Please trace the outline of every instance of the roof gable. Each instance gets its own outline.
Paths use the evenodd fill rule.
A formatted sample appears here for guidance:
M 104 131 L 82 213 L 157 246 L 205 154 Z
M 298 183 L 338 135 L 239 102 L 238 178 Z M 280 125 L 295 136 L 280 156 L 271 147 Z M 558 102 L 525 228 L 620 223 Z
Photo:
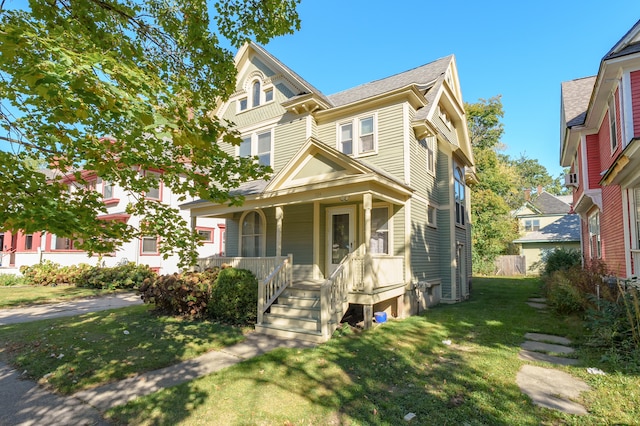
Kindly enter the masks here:
M 362 175 L 374 172 L 366 166 L 352 158 L 318 141 L 314 138 L 309 138 L 305 144 L 280 172 L 276 175 L 266 187 L 264 191 L 270 191 L 334 180 L 349 176 Z

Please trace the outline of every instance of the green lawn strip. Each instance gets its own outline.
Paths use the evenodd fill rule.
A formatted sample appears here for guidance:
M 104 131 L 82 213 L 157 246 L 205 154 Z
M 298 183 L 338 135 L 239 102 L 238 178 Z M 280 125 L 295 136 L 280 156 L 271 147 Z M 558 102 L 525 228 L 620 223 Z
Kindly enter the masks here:
M 550 333 L 566 336 L 578 341 L 584 331 L 577 320 L 540 312 L 526 304 L 526 300 L 538 291 L 540 284 L 536 279 L 501 279 L 474 279 L 473 296 L 469 301 L 454 305 L 441 305 L 422 314 L 400 321 L 390 321 L 370 331 L 337 337 L 316 348 L 307 350 L 279 350 L 238 364 L 218 373 L 138 399 L 107 412 L 108 418 L 119 424 L 161 425 L 344 424 L 369 424 L 392 425 L 404 423 L 403 417 L 411 412 L 416 415 L 415 424 L 468 425 L 610 424 L 615 423 L 635 424 L 637 418 L 614 408 L 613 401 L 598 401 L 610 411 L 597 409 L 594 415 L 580 417 L 535 407 L 516 385 L 516 374 L 524 362 L 517 357 L 526 332 Z M 607 383 L 617 380 L 613 376 L 585 376 L 585 367 L 562 367 L 558 368 L 588 380 L 600 398 L 610 398 L 598 382 Z M 630 377 L 624 389 L 633 383 L 638 391 L 638 377 Z M 582 401 L 594 401 L 590 396 Z
M 132 290 L 106 290 L 82 288 L 66 285 L 59 285 L 55 286 L 22 286 L 18 287 L 0 286 L 0 308 L 5 308 L 20 307 L 28 305 L 50 303 L 65 301 L 72 299 L 105 295 L 120 292 L 129 292 Z
M 72 317 L 11 325 L 0 326 L 1 355 L 20 371 L 26 371 L 26 376 L 47 384 L 63 394 L 70 394 L 82 389 L 125 378 L 137 373 L 161 368 L 183 360 L 190 359 L 212 350 L 216 350 L 243 340 L 243 330 L 208 321 L 191 321 L 178 318 L 157 316 L 151 312 L 148 304 L 93 313 Z

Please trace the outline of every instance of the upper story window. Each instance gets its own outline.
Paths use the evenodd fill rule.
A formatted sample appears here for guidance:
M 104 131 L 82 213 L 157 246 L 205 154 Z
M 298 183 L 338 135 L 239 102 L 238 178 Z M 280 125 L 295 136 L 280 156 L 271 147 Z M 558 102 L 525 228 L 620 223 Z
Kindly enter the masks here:
M 267 103 L 274 101 L 274 87 L 269 83 L 266 85 L 260 77 L 255 78 L 255 75 L 254 78 L 244 86 L 247 95 L 237 100 L 237 111 L 240 112 L 245 111 L 250 108 L 255 108 Z
M 252 83 L 252 107 L 256 107 L 260 105 L 261 91 L 261 84 L 259 80 L 256 81 Z
M 257 132 L 244 136 L 238 150 L 238 155 L 241 157 L 257 156 L 260 165 L 270 166 L 273 164 L 272 153 L 273 142 L 272 130 L 261 132 Z
M 375 153 L 377 149 L 376 124 L 376 116 L 372 115 L 351 120 L 347 122 L 343 122 L 339 124 L 337 149 L 348 155 L 360 156 Z
M 465 225 L 466 220 L 465 217 L 465 190 L 464 175 L 462 171 L 459 167 L 456 167 L 454 171 L 454 184 L 455 206 L 455 212 L 456 224 L 461 225 Z
M 592 259 L 601 258 L 602 254 L 601 246 L 600 227 L 599 212 L 597 212 L 588 217 L 589 243 L 590 254 Z
M 540 228 L 540 223 L 539 219 L 526 219 L 524 223 L 524 230 L 528 232 L 531 231 L 538 231 Z
M 431 205 L 427 205 L 427 225 L 432 227 L 436 227 L 436 210 L 435 206 Z
M 451 129 L 452 125 L 451 121 L 449 116 L 445 110 L 439 106 L 438 107 L 438 114 L 443 123 L 446 125 L 448 129 Z
M 616 117 L 615 98 L 613 95 L 609 101 L 609 117 L 611 149 L 612 153 L 616 151 L 618 145 L 617 134 Z
M 144 174 L 145 177 L 149 177 L 153 179 L 153 182 L 150 183 L 149 190 L 145 192 L 145 198 L 155 200 L 161 200 L 162 190 L 162 184 L 160 178 L 161 174 L 157 172 L 149 171 L 145 171 Z
M 435 152 L 436 138 L 433 136 L 424 139 L 424 145 L 426 149 L 426 168 L 429 173 L 433 175 L 435 174 Z
M 33 234 L 28 234 L 26 235 L 25 236 L 25 250 L 27 250 L 28 251 L 33 250 Z

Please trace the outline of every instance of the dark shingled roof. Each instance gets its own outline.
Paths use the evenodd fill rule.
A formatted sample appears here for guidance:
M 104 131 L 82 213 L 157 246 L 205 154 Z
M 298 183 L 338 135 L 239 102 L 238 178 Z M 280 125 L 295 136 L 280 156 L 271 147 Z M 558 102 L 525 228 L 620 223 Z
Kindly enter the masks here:
M 532 198 L 530 202 L 535 208 L 539 210 L 541 214 L 568 214 L 571 210 L 571 206 L 557 197 L 553 195 L 543 191 L 538 195 Z
M 594 86 L 596 80 L 596 76 L 592 76 L 579 79 L 563 82 L 561 86 L 562 98 L 562 105 L 566 122 L 566 127 L 571 127 L 584 124 L 588 106 Z
M 414 84 L 419 86 L 424 85 L 424 88 L 431 87 L 438 78 L 445 73 L 449 65 L 453 59 L 453 55 L 449 55 L 432 62 L 398 74 L 378 80 L 366 83 L 362 85 L 328 96 L 334 106 L 340 106 L 355 102 Z
M 562 217 L 556 221 L 544 227 L 537 231 L 529 232 L 522 237 L 514 241 L 514 243 L 541 242 L 580 242 L 580 217 L 576 214 L 570 214 Z

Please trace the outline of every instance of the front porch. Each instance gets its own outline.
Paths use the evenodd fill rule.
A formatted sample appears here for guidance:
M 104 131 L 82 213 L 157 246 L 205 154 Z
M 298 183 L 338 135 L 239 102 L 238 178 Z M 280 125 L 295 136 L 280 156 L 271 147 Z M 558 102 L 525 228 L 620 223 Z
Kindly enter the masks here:
M 395 315 L 402 315 L 405 294 L 404 265 L 404 256 L 379 256 L 362 254 L 360 249 L 345 256 L 327 279 L 309 279 L 294 273 L 294 255 L 267 257 L 211 257 L 199 259 L 197 267 L 201 270 L 212 267 L 230 266 L 251 270 L 256 276 L 259 282 L 256 331 L 268 334 L 321 342 L 328 340 L 339 325 L 350 304 L 362 305 L 363 309 L 365 329 L 371 327 L 375 307 L 385 308 Z

